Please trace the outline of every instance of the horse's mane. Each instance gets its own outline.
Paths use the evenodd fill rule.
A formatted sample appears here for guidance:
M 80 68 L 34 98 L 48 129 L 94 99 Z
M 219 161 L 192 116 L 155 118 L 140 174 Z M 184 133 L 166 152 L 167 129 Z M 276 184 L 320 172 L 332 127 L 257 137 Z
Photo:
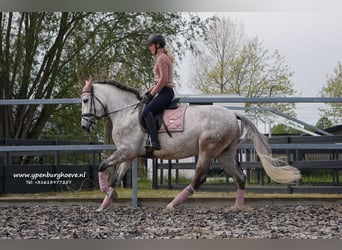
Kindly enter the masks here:
M 141 100 L 140 92 L 137 90 L 133 88 L 120 83 L 112 80 L 102 80 L 98 81 L 94 81 L 94 83 L 99 84 L 107 84 L 112 85 L 118 88 L 132 93 L 135 94 L 138 100 Z

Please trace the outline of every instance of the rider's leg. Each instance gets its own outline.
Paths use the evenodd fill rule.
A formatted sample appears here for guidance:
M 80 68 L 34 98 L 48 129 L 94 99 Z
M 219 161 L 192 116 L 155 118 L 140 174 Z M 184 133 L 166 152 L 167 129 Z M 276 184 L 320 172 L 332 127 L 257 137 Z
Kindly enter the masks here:
M 148 104 L 147 104 L 143 111 L 143 114 L 142 114 L 146 127 L 148 131 L 151 136 L 151 140 L 152 148 L 156 150 L 162 149 L 161 148 L 158 138 L 158 133 L 155 122 L 154 121 L 154 115 L 155 115 L 162 111 L 172 100 L 174 96 L 174 94 L 173 89 L 165 87 L 152 99 L 152 101 Z
M 144 117 L 144 121 L 147 129 L 151 137 L 151 143 L 152 149 L 156 150 L 160 150 L 161 148 L 160 143 L 158 139 L 158 133 L 154 119 L 154 118 L 151 112 L 148 112 Z

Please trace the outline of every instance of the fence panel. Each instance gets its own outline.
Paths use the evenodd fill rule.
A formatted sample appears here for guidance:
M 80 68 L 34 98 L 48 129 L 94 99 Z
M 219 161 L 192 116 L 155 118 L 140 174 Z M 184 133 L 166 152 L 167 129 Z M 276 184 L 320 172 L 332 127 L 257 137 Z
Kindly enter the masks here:
M 290 160 L 288 162 L 299 169 L 302 173 L 315 171 L 327 175 L 326 180 L 300 181 L 294 184 L 278 184 L 271 181 L 266 175 L 255 151 L 254 146 L 247 141 L 239 146 L 237 153 L 237 158 L 240 166 L 246 174 L 247 178 L 246 190 L 254 192 L 282 193 L 305 192 L 334 193 L 342 193 L 342 186 L 340 182 L 340 175 L 342 168 L 342 161 L 341 157 L 342 151 L 342 136 L 323 136 L 319 137 L 300 137 L 270 138 L 269 140 L 272 151 L 274 157 L 279 157 Z M 170 189 L 179 189 L 184 188 L 185 184 L 179 184 L 179 171 L 184 170 L 190 170 L 194 172 L 195 166 L 195 162 L 169 161 L 166 162 L 160 161 L 154 161 L 153 168 L 153 172 L 157 175 L 153 179 L 154 182 L 152 186 L 156 188 L 164 187 Z M 222 168 L 217 162 L 213 162 L 209 172 L 213 173 L 221 171 L 220 176 L 226 178 L 226 182 L 203 184 L 200 190 L 223 191 L 235 191 L 235 184 L 223 172 Z M 163 173 L 167 170 L 167 174 Z
M 108 149 L 113 149 L 105 145 L 104 146 L 98 145 L 93 146 L 89 145 L 81 145 L 70 147 L 67 144 L 63 149 L 57 146 L 44 145 L 38 146 L 19 146 L 13 142 L 12 147 L 10 144 L 0 143 L 8 146 L 0 147 L 0 180 L 2 180 L 0 187 L 0 193 L 5 191 L 5 179 L 7 172 L 7 168 L 11 157 L 20 156 L 20 152 L 27 152 L 28 156 L 31 151 L 41 155 L 48 154 L 57 155 L 61 152 L 71 151 L 76 152 L 90 152 L 95 150 L 97 152 Z M 302 98 L 298 97 L 289 98 L 269 97 L 247 98 L 242 97 L 221 95 L 219 96 L 189 95 L 177 96 L 180 97 L 181 102 L 193 104 L 214 103 L 301 103 L 342 103 L 342 98 L 329 98 L 307 97 Z M 313 155 L 316 155 L 319 148 L 308 148 L 304 144 L 304 147 L 295 149 L 278 147 L 272 149 L 278 154 L 285 154 L 292 162 L 300 161 L 298 164 L 303 164 L 301 161 L 311 159 Z M 70 99 L 24 100 L 0 100 L 0 105 L 25 105 L 40 104 L 44 105 L 55 104 L 80 104 L 80 98 L 74 98 Z M 247 146 L 246 148 L 241 148 L 241 153 L 237 156 L 242 159 L 247 156 L 248 160 L 255 159 L 255 153 L 253 149 Z M 261 185 L 263 187 L 263 171 L 258 166 L 258 162 L 251 163 L 255 165 L 249 169 L 256 169 L 258 173 Z M 329 160 L 339 160 L 341 152 L 339 147 L 337 152 L 330 151 L 332 154 L 323 156 L 333 158 Z M 158 168 L 153 168 L 153 188 L 158 186 L 157 180 Z M 335 180 L 339 185 L 339 173 L 340 169 L 338 165 L 335 170 Z M 334 150 L 335 145 L 329 145 L 329 148 L 320 148 L 322 150 Z M 168 171 L 173 171 L 174 165 L 168 163 L 167 167 Z M 287 191 L 291 191 L 298 187 L 286 185 Z M 321 143 L 322 138 L 310 137 L 316 139 L 315 144 Z M 53 168 L 57 169 L 60 164 L 57 159 Z M 89 175 L 95 178 L 95 172 L 90 170 Z M 291 143 L 283 137 L 284 143 Z M 309 124 L 301 123 L 303 125 L 312 128 Z M 172 187 L 171 179 L 167 184 Z M 250 163 L 242 161 L 242 165 Z M 167 177 L 171 178 L 171 173 L 168 173 Z M 10 158 L 10 152 L 14 152 Z M 320 156 L 320 160 L 325 160 Z M 292 143 L 297 142 L 292 140 Z M 7 139 L 0 139 L 1 141 Z M 303 152 L 304 149 L 308 151 Z M 319 130 L 317 132 L 323 132 Z M 340 185 L 337 187 L 340 189 Z M 179 167 L 176 171 L 180 169 Z

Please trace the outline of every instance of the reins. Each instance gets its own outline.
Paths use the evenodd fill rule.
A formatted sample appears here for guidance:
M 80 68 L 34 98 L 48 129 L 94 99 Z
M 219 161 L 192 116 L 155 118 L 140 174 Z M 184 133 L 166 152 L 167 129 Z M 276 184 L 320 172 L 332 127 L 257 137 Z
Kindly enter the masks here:
M 135 107 L 132 113 L 134 112 L 141 102 L 139 100 L 139 102 L 128 106 L 114 111 L 108 112 L 105 111 L 105 114 L 102 116 L 107 116 L 107 115 L 115 113 L 131 108 L 135 106 Z

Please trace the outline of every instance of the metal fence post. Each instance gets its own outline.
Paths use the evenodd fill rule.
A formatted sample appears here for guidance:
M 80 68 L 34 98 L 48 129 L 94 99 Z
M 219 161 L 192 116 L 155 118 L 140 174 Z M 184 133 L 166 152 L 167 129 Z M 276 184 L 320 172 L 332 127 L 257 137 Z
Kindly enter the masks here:
M 138 206 L 138 199 L 137 195 L 138 191 L 137 184 L 138 180 L 137 171 L 138 164 L 137 163 L 137 159 L 134 159 L 132 163 L 131 170 L 132 168 L 132 204 L 133 208 L 139 207 Z
M 172 189 L 172 161 L 170 160 L 168 160 L 168 189 Z
M 153 189 L 157 189 L 158 187 L 158 165 L 157 160 L 156 158 L 152 158 L 152 187 Z

